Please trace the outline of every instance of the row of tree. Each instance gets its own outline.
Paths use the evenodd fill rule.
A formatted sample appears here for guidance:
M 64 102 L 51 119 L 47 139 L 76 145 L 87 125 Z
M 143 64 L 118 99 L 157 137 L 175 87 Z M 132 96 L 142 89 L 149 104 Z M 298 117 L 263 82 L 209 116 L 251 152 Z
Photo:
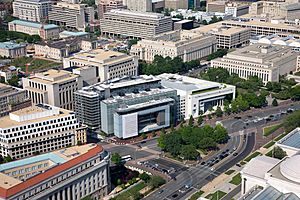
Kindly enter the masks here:
M 1 30 L 0 31 L 0 42 L 3 42 L 13 40 L 25 41 L 29 43 L 35 43 L 41 41 L 41 39 L 39 35 L 30 35 L 23 33 L 13 31 Z
M 199 153 L 197 149 L 206 150 L 213 150 L 217 148 L 217 144 L 226 143 L 229 137 L 227 131 L 224 127 L 220 125 L 216 125 L 215 128 L 208 125 L 204 125 L 203 127 L 199 127 L 193 126 L 190 122 L 188 126 L 183 126 L 176 130 L 173 129 L 170 133 L 167 134 L 162 131 L 158 140 L 158 146 L 175 157 L 178 157 L 189 160 L 195 160 L 199 157 Z
M 139 66 L 140 74 L 154 75 L 158 75 L 164 73 L 180 73 L 187 72 L 191 69 L 199 66 L 201 61 L 197 60 L 193 60 L 189 62 L 184 63 L 182 59 L 178 57 L 173 58 L 167 57 L 165 58 L 157 54 L 154 58 L 153 62 L 151 64 L 146 62 L 142 61 L 139 62 Z

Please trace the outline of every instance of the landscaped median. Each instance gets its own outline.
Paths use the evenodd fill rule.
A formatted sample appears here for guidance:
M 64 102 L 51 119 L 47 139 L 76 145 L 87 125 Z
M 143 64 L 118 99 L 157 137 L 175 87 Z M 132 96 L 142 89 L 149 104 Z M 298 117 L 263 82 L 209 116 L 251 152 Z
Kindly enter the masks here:
M 206 196 L 205 198 L 212 200 L 218 200 L 225 196 L 227 193 L 224 192 L 220 190 L 217 190 L 217 191 L 213 193 Z
M 190 200 L 196 200 L 201 197 L 201 196 L 204 192 L 205 191 L 201 191 L 201 190 L 197 192 L 192 195 L 189 199 Z
M 260 155 L 263 155 L 261 153 L 256 151 L 256 152 L 253 153 L 244 160 L 244 161 L 248 162 L 252 159 Z
M 275 125 L 268 126 L 263 128 L 263 135 L 267 137 L 268 136 L 273 133 L 277 130 L 282 127 L 282 124 L 273 124 Z
M 240 173 L 239 173 L 235 175 L 229 183 L 236 185 L 239 185 L 241 182 L 241 177 Z

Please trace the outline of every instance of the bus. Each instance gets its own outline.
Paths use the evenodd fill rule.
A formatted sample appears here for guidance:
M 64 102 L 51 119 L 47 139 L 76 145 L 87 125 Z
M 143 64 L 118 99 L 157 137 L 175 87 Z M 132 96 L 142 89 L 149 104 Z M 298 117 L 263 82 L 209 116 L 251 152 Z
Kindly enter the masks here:
M 122 162 L 126 162 L 132 160 L 132 159 L 131 155 L 125 155 L 127 156 L 122 156 L 121 159 Z

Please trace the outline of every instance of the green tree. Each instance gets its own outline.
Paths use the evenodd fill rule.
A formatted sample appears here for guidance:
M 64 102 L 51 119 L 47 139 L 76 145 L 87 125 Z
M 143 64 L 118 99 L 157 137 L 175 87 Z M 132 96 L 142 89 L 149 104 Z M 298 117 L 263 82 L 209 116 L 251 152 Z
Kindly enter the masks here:
M 169 134 L 165 135 L 167 136 L 165 141 L 166 145 L 166 150 L 171 153 L 172 156 L 176 156 L 180 154 L 181 149 L 182 141 L 181 135 L 177 133 L 171 133 L 173 134 Z
M 225 143 L 227 142 L 229 137 L 226 128 L 224 128 L 221 124 L 217 124 L 214 129 L 213 138 L 215 142 L 220 143 Z
M 284 152 L 282 148 L 278 147 L 274 147 L 273 152 L 273 157 L 278 159 L 282 159 L 287 156 L 286 152 L 285 151 Z
M 167 137 L 164 131 L 163 130 L 165 129 L 162 129 L 160 133 L 160 135 L 158 139 L 157 138 L 158 145 L 157 143 L 158 147 L 159 147 L 163 150 L 167 149 L 166 148 L 166 139 Z
M 203 117 L 200 115 L 197 120 L 198 127 L 199 126 L 201 126 L 203 122 Z
M 5 78 L 1 76 L 0 77 L 0 83 L 5 83 Z
M 278 103 L 275 97 L 272 102 L 273 107 L 274 106 L 278 106 Z
M 203 138 L 203 139 L 199 141 L 198 147 L 201 149 L 210 150 L 216 149 L 217 145 L 216 143 L 213 139 L 209 137 L 207 137 Z
M 198 158 L 199 154 L 200 153 L 196 150 L 195 146 L 191 145 L 183 145 L 181 149 L 181 155 L 184 159 L 189 160 L 196 160 Z
M 19 80 L 19 77 L 16 75 L 14 75 L 11 77 L 12 78 L 7 81 L 9 85 L 17 87 L 18 85 L 19 87 L 19 82 L 18 84 Z
M 13 161 L 13 160 L 10 155 L 7 156 L 2 159 L 4 159 L 4 163 L 7 163 Z
M 133 195 L 133 200 L 139 200 L 143 198 L 143 196 L 140 192 L 136 191 L 138 192 L 134 192 Z
M 140 40 L 136 39 L 131 39 L 129 40 L 128 41 L 128 49 L 131 49 L 132 45 L 137 44 L 137 42 Z
M 149 181 L 151 177 L 149 177 L 151 176 L 144 172 L 141 174 L 139 174 L 139 178 L 144 181 L 147 182 Z
M 147 136 L 144 132 L 143 134 L 142 132 L 141 137 L 143 140 L 147 139 Z
M 194 122 L 194 119 L 192 115 L 191 115 L 189 119 L 188 124 L 189 126 L 193 126 Z
M 295 101 L 299 101 L 300 99 L 300 86 L 298 85 L 292 88 L 290 93 L 291 95 L 291 99 Z
M 113 153 L 111 157 L 111 160 L 114 164 L 119 165 L 120 165 L 122 161 L 121 156 L 117 153 Z
M 284 126 L 285 132 L 290 132 L 295 129 L 295 128 L 300 127 L 300 110 L 298 110 L 291 114 L 284 120 L 283 124 Z
M 218 106 L 215 113 L 217 117 L 222 117 L 223 116 L 223 112 L 221 108 Z
M 150 181 L 149 184 L 152 188 L 157 188 L 166 183 L 166 182 L 162 177 L 158 176 L 152 176 Z
M 117 185 L 121 185 L 122 183 L 121 179 L 117 179 Z

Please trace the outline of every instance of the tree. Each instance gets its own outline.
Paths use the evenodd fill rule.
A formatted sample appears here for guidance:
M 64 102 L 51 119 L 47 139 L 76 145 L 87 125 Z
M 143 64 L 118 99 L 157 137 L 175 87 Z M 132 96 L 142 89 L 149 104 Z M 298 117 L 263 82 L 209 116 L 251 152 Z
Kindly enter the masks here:
M 121 185 L 122 183 L 121 179 L 117 179 L 117 185 Z
M 148 182 L 150 179 L 151 178 L 150 175 L 146 174 L 148 173 L 143 172 L 142 174 L 139 174 L 139 178 L 145 182 Z
M 157 188 L 166 183 L 166 182 L 162 177 L 158 176 L 152 176 L 150 181 L 149 184 L 152 188 Z
M 207 20 L 202 20 L 202 24 L 204 25 L 208 25 L 208 24 Z M 205 9 L 206 9 L 206 8 L 205 7 Z
M 278 147 L 274 147 L 273 152 L 273 157 L 278 159 L 282 159 L 287 156 L 286 152 L 281 149 L 283 148 Z
M 165 135 L 167 136 L 165 141 L 166 145 L 166 150 L 171 153 L 172 156 L 176 156 L 180 154 L 182 142 L 182 138 L 180 134 L 176 133 L 172 133 L 174 134 L 169 134 Z
M 140 40 L 136 39 L 130 39 L 132 40 L 128 40 L 128 49 L 131 49 L 132 45 L 137 44 L 137 42 Z
M 216 148 L 216 143 L 213 139 L 209 137 L 207 137 L 203 138 L 203 139 L 199 141 L 198 147 L 201 149 L 212 150 Z
M 2 159 L 4 159 L 4 163 L 7 163 L 13 161 L 13 160 L 10 155 L 7 156 Z
M 188 124 L 189 126 L 193 126 L 194 122 L 194 119 L 192 115 L 191 115 L 189 119 Z
M 1 76 L 0 77 L 0 83 L 5 83 L 5 78 Z
M 274 106 L 278 106 L 278 103 L 275 97 L 272 102 L 273 107 Z
M 222 117 L 223 113 L 222 109 L 218 106 L 215 113 L 217 117 Z
M 166 148 L 166 139 L 167 137 L 164 131 L 164 129 L 162 129 L 160 133 L 160 135 L 158 139 L 157 138 L 158 145 L 157 143 L 158 147 L 159 147 L 163 150 L 167 149 Z
M 286 133 L 290 132 L 296 128 L 300 126 L 300 110 L 298 110 L 291 114 L 285 119 L 283 123 L 285 131 Z
M 143 140 L 147 139 L 147 136 L 144 132 L 143 134 L 142 132 L 141 137 Z
M 119 165 L 120 165 L 122 161 L 121 156 L 117 153 L 113 153 L 111 157 L 111 160 L 114 164 Z
M 214 129 L 214 133 L 212 137 L 213 137 L 214 141 L 218 143 L 225 143 L 227 142 L 229 137 L 226 128 L 224 128 L 221 124 L 217 124 Z
M 143 198 L 143 196 L 140 192 L 136 191 L 138 192 L 134 192 L 133 195 L 133 200 L 139 200 Z
M 181 155 L 184 159 L 189 160 L 196 160 L 198 158 L 199 154 L 200 153 L 196 150 L 195 146 L 191 145 L 183 145 L 181 149 Z
M 18 81 L 19 83 L 19 79 L 17 75 L 14 75 L 11 77 L 12 78 L 7 81 L 9 85 L 16 87 L 19 85 Z
M 198 127 L 199 126 L 201 126 L 203 122 L 203 117 L 200 115 L 197 120 Z

